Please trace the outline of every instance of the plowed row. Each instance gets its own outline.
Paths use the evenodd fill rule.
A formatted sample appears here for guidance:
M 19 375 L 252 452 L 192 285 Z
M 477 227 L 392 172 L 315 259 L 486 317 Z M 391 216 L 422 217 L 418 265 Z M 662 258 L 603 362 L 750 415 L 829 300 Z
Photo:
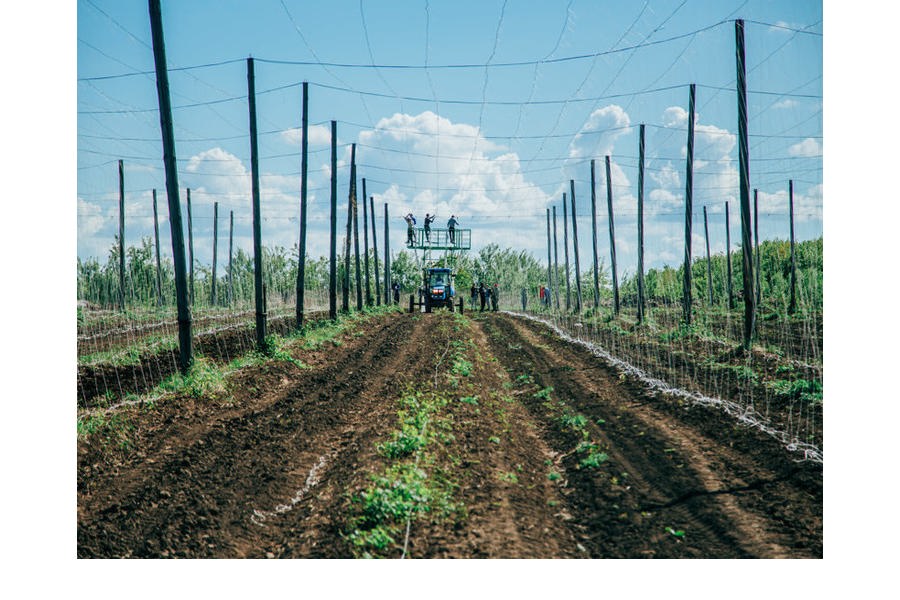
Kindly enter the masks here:
M 450 399 L 435 418 L 444 429 L 420 467 L 431 477 L 447 478 L 455 507 L 453 514 L 424 513 L 376 554 L 389 557 L 584 557 L 822 557 L 822 467 L 796 461 L 773 441 L 713 411 L 650 396 L 584 350 L 561 341 L 542 326 L 497 313 L 466 316 L 441 313 L 380 316 L 327 349 L 292 351 L 310 369 L 279 361 L 241 371 L 232 382 L 228 398 L 169 398 L 150 410 L 126 406 L 120 415 L 132 425 L 125 451 L 95 436 L 78 444 L 78 556 L 83 557 L 240 557 L 335 558 L 361 555 L 350 539 L 362 492 L 397 461 L 378 448 L 398 429 L 398 399 L 412 392 L 440 394 Z M 584 465 L 586 441 L 605 457 L 594 465 Z M 458 350 L 472 368 L 454 371 L 450 356 Z

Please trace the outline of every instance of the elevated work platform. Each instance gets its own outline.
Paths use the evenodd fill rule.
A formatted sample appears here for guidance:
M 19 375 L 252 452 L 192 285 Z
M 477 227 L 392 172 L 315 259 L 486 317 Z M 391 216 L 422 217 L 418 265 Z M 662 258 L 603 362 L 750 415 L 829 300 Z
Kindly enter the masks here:
M 432 250 L 447 250 L 452 251 L 467 250 L 471 250 L 471 229 L 455 229 L 452 241 L 450 235 L 450 230 L 446 229 L 431 228 L 428 236 L 426 237 L 424 228 L 414 228 L 414 240 L 412 244 L 407 241 L 406 248 L 429 251 Z

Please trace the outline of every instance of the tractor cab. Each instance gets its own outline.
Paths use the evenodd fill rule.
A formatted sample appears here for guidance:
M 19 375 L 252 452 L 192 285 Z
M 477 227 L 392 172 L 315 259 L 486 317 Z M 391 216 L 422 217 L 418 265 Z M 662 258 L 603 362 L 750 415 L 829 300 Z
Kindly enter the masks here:
M 447 268 L 426 268 L 424 271 L 424 298 L 425 312 L 431 313 L 433 307 L 445 307 L 451 310 L 453 309 L 452 303 L 455 292 L 453 284 L 453 275 L 451 269 Z

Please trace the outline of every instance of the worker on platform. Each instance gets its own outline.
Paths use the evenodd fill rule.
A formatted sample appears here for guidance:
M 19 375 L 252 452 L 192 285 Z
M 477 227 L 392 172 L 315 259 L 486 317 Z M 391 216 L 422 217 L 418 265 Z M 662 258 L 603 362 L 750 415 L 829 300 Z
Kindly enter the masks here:
M 451 217 L 448 221 L 447 225 L 449 236 L 450 244 L 455 246 L 455 229 L 458 223 L 454 215 L 451 215 Z
M 426 241 L 430 244 L 431 223 L 436 219 L 436 215 L 429 215 L 427 212 L 424 221 L 424 230 Z
M 408 227 L 407 232 L 407 245 L 412 246 L 415 242 L 415 236 L 414 227 L 416 223 L 416 220 L 412 213 L 409 213 L 403 217 L 406 222 Z

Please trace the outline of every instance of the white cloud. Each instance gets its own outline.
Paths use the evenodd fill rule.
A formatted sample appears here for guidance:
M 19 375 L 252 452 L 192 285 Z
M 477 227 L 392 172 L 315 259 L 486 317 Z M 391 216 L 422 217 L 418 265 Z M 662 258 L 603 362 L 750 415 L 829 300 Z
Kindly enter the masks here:
M 578 158 L 598 156 L 612 154 L 616 139 L 631 132 L 630 118 L 623 108 L 617 105 L 609 105 L 593 111 L 570 145 L 569 152 L 569 158 Z
M 775 103 L 771 108 L 778 109 L 786 109 L 795 108 L 799 104 L 796 100 L 792 99 L 784 99 Z
M 821 141 L 813 138 L 808 138 L 794 145 L 789 148 L 788 152 L 790 156 L 799 157 L 814 157 L 822 155 L 822 148 Z
M 309 146 L 326 146 L 331 144 L 331 133 L 330 128 L 323 125 L 313 125 L 308 127 L 309 141 Z M 302 139 L 302 128 L 293 128 L 282 132 L 281 136 L 284 141 L 290 144 L 300 146 Z

